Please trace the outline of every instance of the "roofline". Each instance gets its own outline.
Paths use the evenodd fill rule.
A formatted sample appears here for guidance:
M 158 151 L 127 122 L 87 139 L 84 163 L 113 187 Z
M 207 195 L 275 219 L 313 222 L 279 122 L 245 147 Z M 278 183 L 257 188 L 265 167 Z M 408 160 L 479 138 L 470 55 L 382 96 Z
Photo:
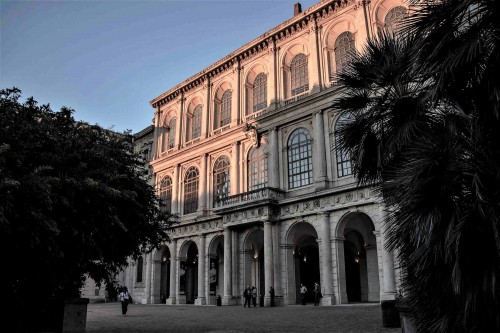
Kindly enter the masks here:
M 328 16 L 332 13 L 355 2 L 355 0 L 323 0 L 272 29 L 227 55 L 208 67 L 194 75 L 150 101 L 150 105 L 155 108 L 166 103 L 194 87 L 198 86 L 204 82 L 239 63 L 240 61 L 269 48 L 270 45 L 286 38 L 297 31 L 301 31 L 310 21 L 314 21 L 318 18 Z

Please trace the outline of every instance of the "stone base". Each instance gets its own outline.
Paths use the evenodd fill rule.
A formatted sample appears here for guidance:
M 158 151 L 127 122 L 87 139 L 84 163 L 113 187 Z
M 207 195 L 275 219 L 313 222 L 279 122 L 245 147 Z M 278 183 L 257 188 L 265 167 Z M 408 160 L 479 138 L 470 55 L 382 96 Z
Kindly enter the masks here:
M 334 296 L 323 296 L 320 302 L 320 305 L 334 305 L 336 304 Z
M 167 299 L 166 302 L 167 305 L 175 305 L 176 303 L 176 299 L 175 297 L 171 297 Z
M 239 300 L 238 298 L 228 297 L 223 297 L 222 300 L 222 305 L 225 306 L 238 305 Z
M 195 299 L 195 305 L 206 305 L 206 301 L 205 297 L 199 297 Z

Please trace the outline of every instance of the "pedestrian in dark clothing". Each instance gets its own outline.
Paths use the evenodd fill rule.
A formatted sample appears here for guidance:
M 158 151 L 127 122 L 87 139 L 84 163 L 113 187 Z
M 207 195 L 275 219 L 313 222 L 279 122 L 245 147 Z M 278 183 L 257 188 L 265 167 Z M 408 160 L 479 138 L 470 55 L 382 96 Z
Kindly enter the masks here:
M 122 307 L 122 315 L 125 316 L 126 316 L 127 311 L 129 302 L 130 302 L 130 295 L 129 295 L 127 287 L 123 287 L 122 291 L 119 294 L 119 299 L 121 303 Z
M 274 303 L 275 293 L 274 289 L 271 285 L 269 292 L 270 296 L 271 307 L 274 307 Z
M 257 297 L 257 290 L 256 288 L 252 286 L 252 288 L 251 293 L 254 307 L 256 307 L 257 303 L 256 301 Z
M 247 286 L 244 291 L 243 293 L 244 301 L 244 306 L 245 308 L 247 304 L 250 309 L 251 292 L 250 286 Z
M 313 305 L 318 306 L 321 298 L 321 293 L 319 284 L 316 281 L 314 284 L 314 288 L 315 304 Z

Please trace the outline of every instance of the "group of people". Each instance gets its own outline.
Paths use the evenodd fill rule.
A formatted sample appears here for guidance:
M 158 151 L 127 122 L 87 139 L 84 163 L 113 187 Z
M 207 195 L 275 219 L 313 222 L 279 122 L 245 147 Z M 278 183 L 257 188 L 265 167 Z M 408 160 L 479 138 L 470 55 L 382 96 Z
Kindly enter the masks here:
M 253 286 L 247 286 L 244 291 L 243 293 L 244 303 L 244 307 L 248 306 L 250 309 L 252 302 L 254 307 L 258 306 L 257 305 L 257 289 Z M 274 302 L 275 292 L 273 287 L 271 285 L 269 292 L 271 303 L 271 307 L 275 306 L 274 305 Z
M 314 291 L 314 297 L 315 301 L 314 306 L 318 306 L 322 296 L 319 284 L 316 282 L 314 282 L 314 288 L 313 293 Z M 307 289 L 305 285 L 301 284 L 300 289 L 301 299 L 302 305 L 306 305 L 306 293 L 308 289 Z
M 244 291 L 243 293 L 244 301 L 244 307 L 248 306 L 250 309 L 252 301 L 255 308 L 257 305 L 257 289 L 253 286 L 247 286 Z

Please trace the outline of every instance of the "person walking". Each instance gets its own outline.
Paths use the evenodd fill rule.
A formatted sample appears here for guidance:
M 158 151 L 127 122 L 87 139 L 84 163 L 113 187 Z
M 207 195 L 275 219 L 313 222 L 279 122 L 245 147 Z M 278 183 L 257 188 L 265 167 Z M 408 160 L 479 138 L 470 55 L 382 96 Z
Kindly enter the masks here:
M 271 285 L 269 292 L 270 296 L 270 306 L 273 307 L 274 307 L 274 303 L 275 293 L 274 289 Z
M 251 291 L 250 286 L 247 286 L 244 291 L 243 293 L 244 301 L 244 308 L 248 304 L 249 309 L 250 307 Z
M 122 315 L 125 316 L 126 316 L 128 308 L 129 301 L 130 297 L 127 287 L 123 287 L 120 293 L 119 294 L 119 299 L 121 303 L 122 309 Z
M 318 306 L 321 298 L 321 293 L 319 284 L 316 281 L 314 284 L 314 288 L 315 304 L 313 305 Z
M 306 305 L 305 295 L 307 291 L 307 287 L 306 289 L 305 285 L 301 284 L 300 290 L 301 298 L 302 305 Z
M 257 303 L 256 298 L 257 300 L 257 290 L 253 285 L 252 288 L 251 293 L 254 307 L 256 307 Z

